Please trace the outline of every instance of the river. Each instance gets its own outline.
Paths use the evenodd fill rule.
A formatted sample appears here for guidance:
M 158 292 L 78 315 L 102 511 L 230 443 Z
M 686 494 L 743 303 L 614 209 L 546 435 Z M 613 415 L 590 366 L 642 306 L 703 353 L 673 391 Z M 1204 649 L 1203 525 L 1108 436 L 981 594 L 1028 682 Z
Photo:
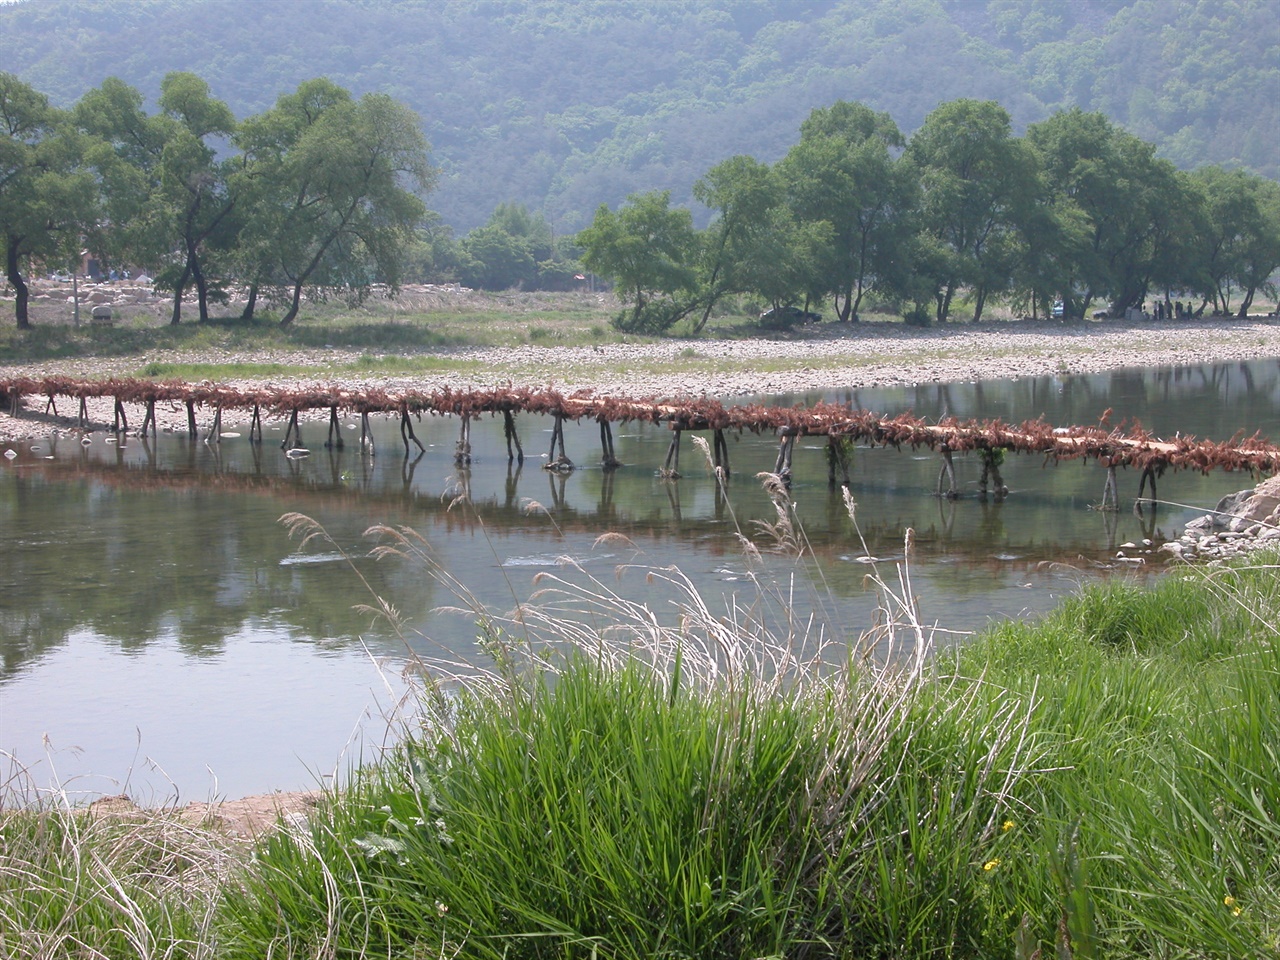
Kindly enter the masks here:
M 552 423 L 529 417 L 520 420 L 527 460 L 522 470 L 508 464 L 500 418 L 474 424 L 470 468 L 453 463 L 456 420 L 428 417 L 416 428 L 428 450 L 406 458 L 395 422 L 378 423 L 375 456 L 361 454 L 353 422 L 343 451 L 324 449 L 324 424 L 303 425 L 310 456 L 291 460 L 279 447 L 284 424 L 270 424 L 261 447 L 233 435 L 214 445 L 177 436 L 109 442 L 108 434 L 54 436 L 15 448 L 0 471 L 0 748 L 9 789 L 62 790 L 74 799 L 124 792 L 148 804 L 314 787 L 377 755 L 406 687 L 400 673 L 410 656 L 466 661 L 479 658 L 475 617 L 437 610 L 461 604 L 508 611 L 553 576 L 671 614 L 671 591 L 646 579 L 643 567 L 675 565 L 717 609 L 758 598 L 758 578 L 782 585 L 795 609 L 813 612 L 829 634 L 854 642 L 875 620 L 882 597 L 868 573 L 897 582 L 907 529 L 913 530 L 909 589 L 940 645 L 959 642 L 994 618 L 1036 615 L 1099 575 L 1149 576 L 1164 563 L 1156 547 L 1223 495 L 1255 482 L 1241 475 L 1165 474 L 1158 508 L 1135 514 L 1136 472 L 1121 473 L 1121 511 L 1098 511 L 1106 473 L 1096 464 L 1011 456 L 1002 470 L 1011 494 L 1003 504 L 979 500 L 977 458 L 956 459 L 964 496 L 954 502 L 934 496 L 941 459 L 927 450 L 858 449 L 853 457 L 853 521 L 839 490 L 829 488 L 822 439 L 799 442 L 790 494 L 808 550 L 803 561 L 776 551 L 764 525 L 777 515 L 755 474 L 773 467 L 778 442 L 771 436 L 731 436 L 727 497 L 686 438 L 679 481 L 658 477 L 671 434 L 663 427 L 624 425 L 614 436 L 621 469 L 601 470 L 596 424 L 567 425 L 566 448 L 579 467 L 567 475 L 542 471 Z M 1093 425 L 1110 408 L 1112 424 L 1139 423 L 1154 434 L 1227 439 L 1239 431 L 1280 437 L 1280 362 L 1257 362 L 765 398 L 785 404 L 832 400 L 883 413 Z M 416 531 L 428 558 L 368 560 L 366 529 L 381 524 Z M 293 512 L 322 523 L 329 539 L 301 546 L 278 521 Z M 399 634 L 358 607 L 379 596 L 393 603 L 406 620 Z M 764 556 L 758 565 L 743 552 L 744 537 Z M 462 601 L 441 579 L 461 585 Z

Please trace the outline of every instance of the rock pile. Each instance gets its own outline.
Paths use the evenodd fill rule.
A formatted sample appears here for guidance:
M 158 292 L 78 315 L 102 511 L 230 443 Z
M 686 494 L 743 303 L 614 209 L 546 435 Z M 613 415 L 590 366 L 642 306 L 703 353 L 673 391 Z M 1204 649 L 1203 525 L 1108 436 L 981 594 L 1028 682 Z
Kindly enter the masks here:
M 1280 547 L 1280 476 L 1273 476 L 1256 486 L 1224 497 L 1213 512 L 1187 524 L 1181 538 L 1164 544 L 1159 548 L 1185 560 L 1218 560 L 1231 558 L 1262 547 Z

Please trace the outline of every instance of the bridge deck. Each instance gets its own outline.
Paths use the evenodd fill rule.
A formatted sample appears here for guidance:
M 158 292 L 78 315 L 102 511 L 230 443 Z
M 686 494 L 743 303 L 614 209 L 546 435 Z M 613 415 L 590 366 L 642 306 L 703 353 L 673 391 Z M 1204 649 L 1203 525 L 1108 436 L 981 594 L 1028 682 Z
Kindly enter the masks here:
M 706 397 L 632 398 L 509 386 L 475 390 L 389 390 L 373 387 L 356 389 L 335 385 L 236 388 L 230 386 L 128 378 L 92 380 L 57 377 L 0 379 L 0 390 L 16 414 L 25 398 L 47 398 L 46 411 L 60 398 L 80 400 L 82 421 L 86 398 L 114 398 L 117 429 L 128 427 L 123 404 L 143 405 L 148 412 L 142 429 L 155 431 L 155 404 L 186 404 L 191 434 L 196 434 L 194 407 L 213 408 L 217 425 L 224 410 L 252 411 L 255 424 L 265 415 L 289 418 L 292 431 L 301 412 L 328 410 L 333 423 L 339 413 L 359 414 L 366 425 L 368 414 L 399 415 L 406 448 L 413 437 L 410 417 L 425 414 L 461 416 L 465 441 L 467 421 L 476 416 L 504 414 L 511 436 L 515 413 L 553 415 L 557 421 L 590 419 L 600 422 L 607 461 L 612 457 L 608 424 L 633 421 L 664 423 L 675 432 L 674 450 L 683 431 L 730 431 L 773 432 L 780 435 L 786 456 L 779 452 L 779 472 L 790 473 L 789 447 L 797 436 L 827 436 L 838 449 L 840 440 L 886 446 L 934 449 L 949 461 L 952 453 L 972 450 L 987 454 L 1000 489 L 996 451 L 1037 454 L 1054 459 L 1093 458 L 1112 471 L 1119 466 L 1142 467 L 1145 479 L 1168 468 L 1207 471 L 1217 469 L 1272 473 L 1280 466 L 1280 448 L 1257 435 L 1217 441 L 1178 436 L 1171 440 L 1154 437 L 1139 427 L 1110 428 L 1106 411 L 1096 426 L 1055 426 L 1039 419 L 1011 425 L 1002 421 L 948 418 L 933 423 L 907 413 L 891 417 L 845 405 L 826 403 L 789 407 L 754 404 L 727 407 Z

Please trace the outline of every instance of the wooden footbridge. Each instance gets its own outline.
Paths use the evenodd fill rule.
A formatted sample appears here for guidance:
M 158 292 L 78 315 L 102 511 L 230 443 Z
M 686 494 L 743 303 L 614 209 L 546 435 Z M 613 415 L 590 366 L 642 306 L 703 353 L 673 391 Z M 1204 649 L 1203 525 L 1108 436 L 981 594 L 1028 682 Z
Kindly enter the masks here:
M 1092 459 L 1107 469 L 1102 506 L 1118 507 L 1116 469 L 1126 466 L 1142 470 L 1138 499 L 1150 484 L 1153 501 L 1156 480 L 1166 469 L 1245 470 L 1255 475 L 1275 473 L 1280 466 L 1280 448 L 1256 435 L 1217 442 L 1179 436 L 1172 440 L 1155 438 L 1139 427 L 1111 428 L 1108 410 L 1095 426 L 1053 426 L 1040 419 L 1011 425 L 1002 421 L 947 418 L 932 423 L 909 414 L 891 417 L 830 402 L 788 407 L 753 404 L 727 407 L 706 397 L 632 398 L 509 386 L 475 390 L 393 390 L 325 385 L 283 388 L 267 385 L 249 388 L 132 378 L 93 380 L 54 376 L 0 379 L 0 391 L 15 416 L 33 400 L 45 400 L 44 412 L 57 415 L 57 400 L 78 402 L 77 427 L 89 428 L 88 399 L 113 399 L 113 431 L 129 431 L 127 406 L 143 409 L 140 435 L 157 434 L 156 405 L 186 411 L 189 437 L 199 438 L 196 408 L 213 411 L 205 442 L 221 442 L 223 410 L 249 416 L 249 440 L 261 444 L 263 419 L 275 418 L 287 421 L 282 450 L 302 456 L 299 415 L 328 415 L 327 446 L 342 447 L 339 416 L 360 416 L 362 450 L 374 450 L 369 415 L 397 416 L 406 455 L 412 443 L 423 449 L 413 430 L 413 420 L 425 415 L 452 415 L 461 419 L 455 457 L 458 463 L 470 462 L 470 423 L 476 417 L 502 415 L 509 459 L 525 459 L 515 423 L 517 414 L 538 414 L 555 418 L 545 469 L 566 471 L 574 468 L 564 448 L 564 422 L 594 420 L 600 425 L 601 463 L 609 469 L 620 465 L 614 451 L 612 424 L 631 422 L 664 423 L 673 433 L 661 474 L 678 478 L 681 437 L 686 431 L 710 432 L 713 464 L 726 478 L 730 473 L 727 432 L 774 433 L 780 440 L 774 472 L 789 482 L 796 438 L 826 436 L 829 483 L 848 482 L 852 448 L 857 444 L 931 449 L 941 456 L 937 493 L 948 498 L 958 496 L 953 454 L 975 452 L 983 463 L 980 494 L 1006 495 L 999 468 L 1007 453 L 1040 455 L 1050 460 Z

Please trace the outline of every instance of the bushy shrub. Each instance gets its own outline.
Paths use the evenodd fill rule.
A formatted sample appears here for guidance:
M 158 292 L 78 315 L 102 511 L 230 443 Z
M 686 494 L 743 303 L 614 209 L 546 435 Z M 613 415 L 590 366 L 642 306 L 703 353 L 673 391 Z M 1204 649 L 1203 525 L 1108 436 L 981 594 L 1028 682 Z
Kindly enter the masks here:
M 903 323 L 913 327 L 924 328 L 929 327 L 932 322 L 932 313 L 926 305 L 917 303 L 902 314 Z

